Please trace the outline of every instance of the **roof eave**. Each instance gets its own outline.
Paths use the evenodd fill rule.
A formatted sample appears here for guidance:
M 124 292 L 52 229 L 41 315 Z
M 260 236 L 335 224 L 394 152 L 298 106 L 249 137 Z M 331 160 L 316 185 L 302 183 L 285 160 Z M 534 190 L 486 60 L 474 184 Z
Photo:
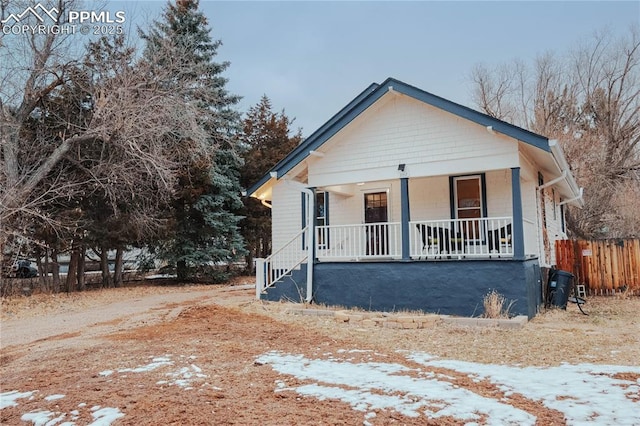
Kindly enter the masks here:
M 566 178 L 565 180 L 570 188 L 573 196 L 567 203 L 574 205 L 580 208 L 584 208 L 584 201 L 582 197 L 583 193 L 583 188 L 580 188 L 573 175 L 569 164 L 557 140 L 550 140 L 549 145 L 551 153 L 558 165 L 561 172 L 566 171 Z
M 270 180 L 271 174 L 275 172 L 278 178 L 282 177 L 298 164 L 309 156 L 309 152 L 316 150 L 329 139 L 390 90 L 400 93 L 440 109 L 484 126 L 490 126 L 493 130 L 509 136 L 547 152 L 552 152 L 547 138 L 485 114 L 435 95 L 392 78 L 388 78 L 381 84 L 373 83 L 368 87 L 273 167 L 255 184 L 247 190 L 248 195 L 253 195 Z

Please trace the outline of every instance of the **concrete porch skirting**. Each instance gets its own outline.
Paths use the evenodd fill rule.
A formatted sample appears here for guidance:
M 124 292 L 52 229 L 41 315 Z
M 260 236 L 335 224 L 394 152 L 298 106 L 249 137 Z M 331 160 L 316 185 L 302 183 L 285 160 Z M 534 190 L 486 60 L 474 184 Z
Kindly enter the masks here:
M 504 296 L 508 303 L 514 301 L 510 313 L 514 315 L 526 315 L 529 319 L 534 317 L 542 303 L 542 280 L 537 259 L 520 260 L 506 259 L 484 260 L 402 261 L 372 262 L 325 262 L 315 264 L 313 302 L 320 304 L 350 308 L 355 307 L 370 311 L 394 312 L 411 311 L 470 317 L 477 317 L 483 314 L 483 297 L 494 289 Z M 306 264 L 289 277 L 285 277 L 264 295 L 262 299 L 277 301 L 283 299 L 297 302 L 304 298 L 306 283 Z

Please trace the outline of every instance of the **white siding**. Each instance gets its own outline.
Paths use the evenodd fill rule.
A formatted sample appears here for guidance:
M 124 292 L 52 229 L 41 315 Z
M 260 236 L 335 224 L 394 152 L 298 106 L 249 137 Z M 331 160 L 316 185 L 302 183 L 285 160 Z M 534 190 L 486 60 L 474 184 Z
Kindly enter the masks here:
M 451 205 L 449 176 L 438 176 L 438 177 L 410 179 L 409 185 L 411 220 L 446 219 L 451 218 Z M 491 171 L 485 174 L 487 203 L 487 213 L 489 217 L 504 217 L 512 215 L 511 180 L 510 170 Z
M 536 245 L 535 253 L 539 258 L 541 266 L 547 267 L 556 263 L 555 256 L 555 240 L 565 239 L 566 235 L 562 231 L 562 224 L 561 211 L 558 205 L 560 201 L 559 191 L 554 190 L 553 186 L 545 188 L 541 191 L 537 189 L 538 183 L 538 174 L 539 170 L 526 156 L 522 155 L 521 160 L 522 195 L 523 199 L 523 215 L 525 222 L 525 254 L 533 254 L 531 248 Z M 549 246 L 545 254 L 544 239 L 542 233 L 543 223 L 546 224 L 547 237 Z M 526 231 L 532 221 L 535 221 L 536 231 L 535 242 L 531 233 Z M 541 193 L 544 193 L 544 204 L 545 218 L 542 217 L 541 200 Z M 548 181 L 553 178 L 543 173 L 543 180 Z
M 364 223 L 364 194 L 375 192 L 388 192 L 388 213 L 390 222 L 399 222 L 401 217 L 400 194 L 399 181 L 389 181 L 387 182 L 380 182 L 368 183 L 360 186 L 356 186 L 353 196 L 348 197 L 336 194 L 330 194 L 329 210 L 330 224 L 333 225 L 358 224 Z
M 486 173 L 487 210 L 487 215 L 490 217 L 501 217 L 512 216 L 512 202 L 511 179 L 511 169 L 507 170 L 493 171 Z
M 541 249 L 538 210 L 536 193 L 537 181 L 537 171 L 530 161 L 528 161 L 525 157 L 521 157 L 521 168 L 520 172 L 521 178 L 521 189 L 525 246 L 525 254 L 535 256 L 541 259 Z
M 555 241 L 559 240 L 566 239 L 566 235 L 562 230 L 561 211 L 558 205 L 560 201 L 558 191 L 552 188 L 545 188 L 546 209 L 547 217 L 547 230 L 551 245 L 550 249 L 550 264 L 556 264 L 556 258 Z
M 410 212 L 411 220 L 430 220 L 449 219 L 451 216 L 449 186 L 449 178 L 446 176 L 438 176 L 440 177 L 411 179 L 409 181 Z
M 272 204 L 272 250 L 275 251 L 283 246 L 301 231 L 302 227 L 302 211 L 301 192 L 294 188 L 285 184 L 284 182 L 279 182 L 273 187 Z
M 387 94 L 327 142 L 321 149 L 326 155 L 309 165 L 309 184 L 313 187 L 362 181 L 394 179 L 399 177 L 397 169 L 398 164 L 405 163 L 410 177 L 463 174 L 518 166 L 518 143 L 503 135 L 491 133 L 484 127 L 413 99 L 399 94 Z

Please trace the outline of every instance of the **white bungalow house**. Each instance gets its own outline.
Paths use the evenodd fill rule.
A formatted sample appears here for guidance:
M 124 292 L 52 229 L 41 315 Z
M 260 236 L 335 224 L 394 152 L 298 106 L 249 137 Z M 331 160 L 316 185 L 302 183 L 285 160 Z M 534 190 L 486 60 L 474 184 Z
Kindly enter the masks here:
M 380 84 L 372 84 L 270 170 L 267 174 L 246 192 L 272 208 L 273 253 L 268 259 L 257 259 L 256 297 L 272 300 L 287 299 L 386 311 L 408 309 L 470 316 L 482 314 L 482 297 L 493 288 L 513 302 L 512 312 L 533 317 L 542 301 L 542 269 L 554 264 L 554 240 L 565 238 L 564 205 L 582 206 L 582 190 L 577 186 L 566 160 L 557 142 L 390 78 Z

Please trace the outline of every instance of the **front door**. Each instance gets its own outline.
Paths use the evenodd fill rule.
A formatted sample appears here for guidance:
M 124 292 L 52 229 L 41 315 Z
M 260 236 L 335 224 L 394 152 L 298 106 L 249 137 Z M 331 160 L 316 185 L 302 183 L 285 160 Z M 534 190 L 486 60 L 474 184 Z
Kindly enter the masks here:
M 454 188 L 455 214 L 456 219 L 462 219 L 458 225 L 458 230 L 466 242 L 476 242 L 482 237 L 482 230 L 479 221 L 472 219 L 481 218 L 483 210 L 481 192 L 481 180 L 480 176 L 467 176 L 465 177 L 456 177 L 454 180 L 455 184 Z
M 388 201 L 387 192 L 364 193 L 364 201 L 366 237 L 366 255 L 387 255 L 389 251 L 388 248 Z

